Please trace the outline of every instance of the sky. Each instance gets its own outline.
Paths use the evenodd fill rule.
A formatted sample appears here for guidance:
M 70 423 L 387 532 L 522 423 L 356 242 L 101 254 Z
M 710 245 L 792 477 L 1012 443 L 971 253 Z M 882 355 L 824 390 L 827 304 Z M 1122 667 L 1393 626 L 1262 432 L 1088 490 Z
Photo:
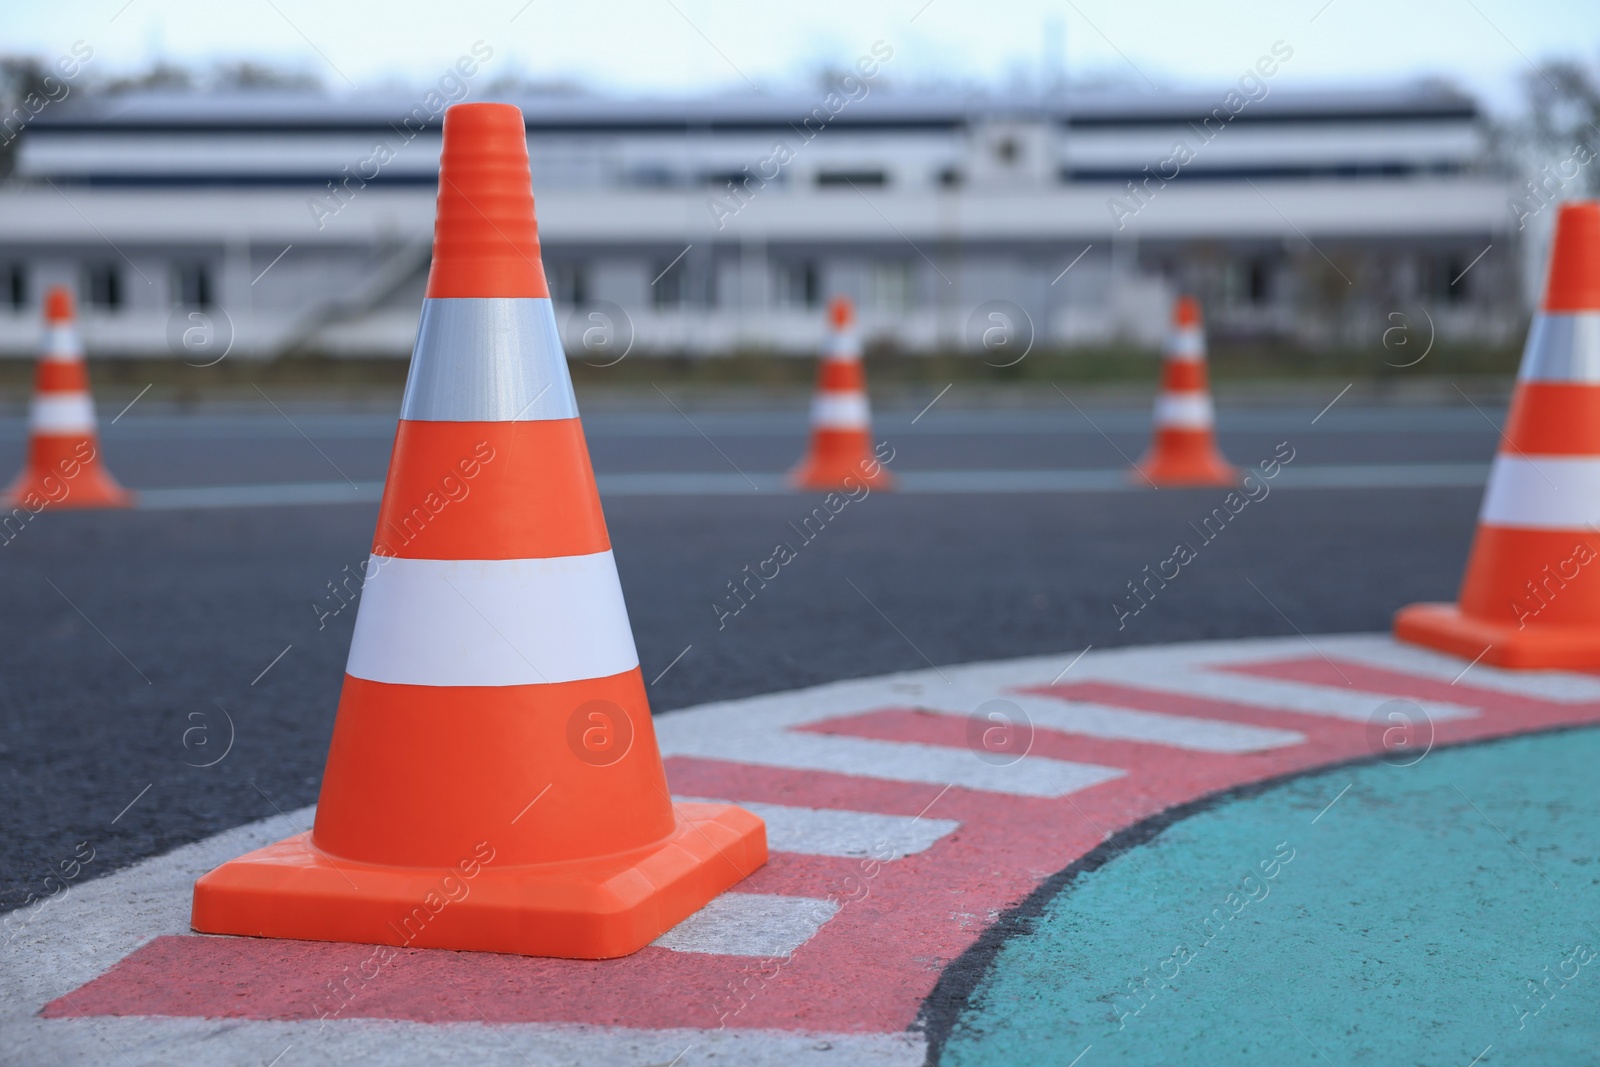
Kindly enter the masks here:
M 782 89 L 814 81 L 817 70 L 851 64 L 880 40 L 894 51 L 884 75 L 901 84 L 1031 84 L 1064 68 L 1070 78 L 1126 85 L 1129 91 L 1175 88 L 1207 89 L 1230 83 L 1280 40 L 1294 51 L 1276 81 L 1297 87 L 1358 86 L 1441 76 L 1469 89 L 1497 111 L 1514 110 L 1531 63 L 1556 56 L 1600 63 L 1600 4 L 1593 0 L 1241 0 L 1209 3 L 1143 0 L 814 0 L 779 4 L 726 0 L 479 0 L 360 2 L 353 0 L 100 0 L 15 6 L 5 14 L 1 50 L 53 59 L 82 41 L 95 51 L 88 69 L 103 76 L 126 74 L 160 59 L 203 68 L 214 61 L 256 60 L 316 74 L 332 89 L 433 83 L 479 40 L 493 52 L 484 71 L 539 81 L 568 81 L 601 92 L 639 95 Z

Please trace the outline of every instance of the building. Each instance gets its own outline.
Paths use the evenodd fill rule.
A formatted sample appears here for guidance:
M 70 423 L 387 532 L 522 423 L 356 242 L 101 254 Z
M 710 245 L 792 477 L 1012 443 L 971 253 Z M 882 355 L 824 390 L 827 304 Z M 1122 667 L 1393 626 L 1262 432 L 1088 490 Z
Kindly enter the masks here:
M 1272 89 L 1264 76 L 1212 95 L 1077 95 L 1046 99 L 898 96 L 861 77 L 809 96 L 634 101 L 574 95 L 523 99 L 545 257 L 570 352 L 812 352 L 820 332 L 819 308 L 834 291 L 857 297 L 868 341 L 915 352 L 976 347 L 1000 338 L 1046 346 L 1155 344 L 1173 292 L 1188 288 L 1205 301 L 1214 335 L 1320 345 L 1375 346 L 1392 313 L 1427 312 L 1441 338 L 1506 341 L 1525 321 L 1511 178 L 1487 165 L 1484 124 L 1473 100 L 1440 87 L 1309 94 Z M 259 91 L 74 97 L 31 118 L 16 147 L 14 172 L 0 190 L 0 354 L 32 354 L 43 287 L 64 280 L 81 293 L 88 341 L 98 355 L 173 353 L 192 362 L 306 349 L 338 355 L 408 355 L 428 266 L 442 101 Z

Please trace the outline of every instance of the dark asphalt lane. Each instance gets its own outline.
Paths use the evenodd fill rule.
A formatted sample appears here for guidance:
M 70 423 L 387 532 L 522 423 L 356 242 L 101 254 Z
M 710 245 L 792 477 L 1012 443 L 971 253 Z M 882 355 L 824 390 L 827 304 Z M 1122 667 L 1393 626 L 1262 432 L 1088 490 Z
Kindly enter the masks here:
M 796 495 L 616 498 L 606 511 L 647 680 L 688 650 L 650 689 L 656 710 L 837 679 L 947 663 L 1186 639 L 1381 629 L 1404 602 L 1453 596 L 1473 530 L 1477 489 L 1279 491 L 1250 506 L 1123 630 L 1111 605 L 1146 564 L 1155 565 L 1221 499 L 1218 491 L 869 497 L 848 506 L 808 545 L 792 531 L 816 501 Z M 366 557 L 376 508 L 367 505 L 198 511 L 42 514 L 0 550 L 0 841 L 0 907 L 15 907 L 80 840 L 95 844 L 94 875 L 207 834 L 315 800 L 355 608 L 318 620 L 334 604 L 327 586 Z M 132 486 L 335 479 L 329 460 L 357 480 L 382 478 L 389 440 L 383 420 L 341 436 L 323 416 L 297 419 L 317 443 L 250 420 L 140 422 L 129 416 L 106 436 L 111 467 Z M 1296 462 L 1487 460 L 1496 444 L 1492 426 L 1421 410 L 1410 421 L 1349 409 L 1357 430 L 1269 421 L 1224 435 L 1235 461 L 1263 459 L 1280 439 L 1295 442 Z M 951 412 L 952 428 L 922 425 L 894 436 L 903 466 L 1009 468 L 1030 465 L 1112 467 L 1120 462 L 1097 430 L 1050 431 L 1024 418 Z M 639 420 L 597 416 L 590 433 L 601 470 L 717 469 L 721 459 L 695 431 L 642 432 Z M 769 471 L 787 468 L 801 444 L 794 414 L 740 429 L 734 416 L 695 417 L 739 465 Z M 720 629 L 714 603 L 782 540 L 796 545 L 799 556 Z M 1139 415 L 1089 412 L 1130 455 L 1145 443 Z M 12 466 L 21 443 L 7 433 L 0 462 Z
M 104 429 L 103 440 L 117 477 L 134 488 L 383 479 L 395 425 L 391 416 L 264 411 L 232 415 L 128 417 Z M 916 409 L 880 412 L 874 430 L 895 443 L 899 470 L 1113 469 L 1142 455 L 1151 434 L 1149 410 L 1063 408 L 1057 411 L 976 411 L 934 407 L 919 418 Z M 1318 410 L 1273 412 L 1223 410 L 1219 415 L 1221 447 L 1235 463 L 1248 464 L 1268 456 L 1279 441 L 1292 440 L 1301 464 L 1487 462 L 1495 450 L 1499 412 L 1459 408 L 1360 408 L 1339 406 L 1312 423 Z M 674 412 L 662 401 L 662 411 L 605 412 L 584 418 L 594 464 L 598 472 L 728 471 L 730 463 L 749 473 L 779 473 L 797 464 L 806 434 L 804 407 L 768 412 Z M 20 418 L 0 419 L 0 469 L 10 470 L 22 457 L 26 430 Z

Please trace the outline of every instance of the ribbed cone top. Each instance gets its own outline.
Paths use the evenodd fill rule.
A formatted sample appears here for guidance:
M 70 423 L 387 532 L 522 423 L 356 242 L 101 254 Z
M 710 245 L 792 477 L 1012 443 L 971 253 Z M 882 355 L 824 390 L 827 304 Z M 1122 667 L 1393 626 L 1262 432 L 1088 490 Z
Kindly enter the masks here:
M 71 322 L 75 317 L 74 300 L 70 290 L 63 286 L 57 285 L 51 287 L 46 293 L 44 305 L 45 320 L 50 323 L 60 323 Z
M 1600 201 L 1581 200 L 1562 203 L 1558 214 L 1543 305 L 1543 310 L 1557 312 L 1600 311 Z
M 1180 328 L 1198 326 L 1201 322 L 1201 312 L 1198 300 L 1194 296 L 1185 295 L 1179 297 L 1175 303 L 1173 315 L 1173 326 Z
M 465 103 L 452 106 L 445 112 L 433 255 L 426 295 L 431 298 L 469 297 L 518 298 L 549 296 L 541 260 L 523 115 L 516 106 L 492 103 Z
M 830 320 L 834 329 L 842 330 L 851 326 L 855 318 L 854 306 L 850 299 L 844 296 L 837 296 L 831 301 L 829 311 Z

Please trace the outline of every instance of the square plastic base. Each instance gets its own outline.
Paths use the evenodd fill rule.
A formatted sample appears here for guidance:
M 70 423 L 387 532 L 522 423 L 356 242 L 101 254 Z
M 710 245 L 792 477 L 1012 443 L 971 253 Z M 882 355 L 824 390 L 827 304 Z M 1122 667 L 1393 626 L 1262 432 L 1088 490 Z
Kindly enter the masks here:
M 1408 606 L 1396 614 L 1394 632 L 1398 639 L 1471 660 L 1482 654 L 1481 663 L 1509 669 L 1553 669 L 1586 670 L 1600 668 L 1600 632 L 1562 627 L 1529 627 L 1522 630 L 1509 623 L 1494 623 L 1463 615 L 1455 604 L 1425 603 Z
M 329 857 L 312 847 L 308 834 L 300 834 L 221 865 L 195 882 L 191 926 L 206 933 L 453 949 L 590 959 L 615 958 L 641 949 L 767 861 L 765 823 L 738 807 L 712 804 L 674 804 L 678 829 L 664 842 L 647 850 L 567 863 L 498 866 L 491 859 L 469 877 L 457 869 L 382 866 Z

